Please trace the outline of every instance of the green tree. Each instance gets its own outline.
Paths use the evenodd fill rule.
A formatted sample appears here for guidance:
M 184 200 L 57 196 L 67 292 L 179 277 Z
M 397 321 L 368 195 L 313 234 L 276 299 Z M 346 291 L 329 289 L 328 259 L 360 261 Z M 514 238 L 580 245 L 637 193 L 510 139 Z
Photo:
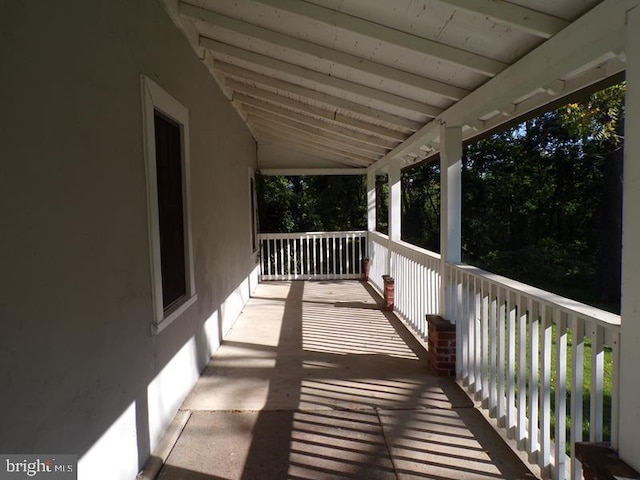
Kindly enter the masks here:
M 258 203 L 260 231 L 269 233 L 319 231 L 361 230 L 366 229 L 366 184 L 363 176 L 259 176 L 257 178 Z
M 376 231 L 384 234 L 388 234 L 388 212 L 389 198 L 388 177 L 385 175 L 377 175 L 375 180 L 376 202 Z
M 310 197 L 309 202 L 319 228 L 324 231 L 366 230 L 366 184 L 364 176 L 306 176 L 307 186 L 306 194 Z
M 259 230 L 262 232 L 289 232 L 293 231 L 296 224 L 293 207 L 297 199 L 288 178 L 280 176 L 266 176 L 258 175 L 256 178 L 256 185 L 259 215 Z
M 611 222 L 620 212 L 620 189 L 610 184 L 620 183 L 620 136 L 623 111 L 624 85 L 616 85 L 577 102 L 547 113 L 467 147 L 463 163 L 463 258 L 468 262 L 498 273 L 592 304 L 603 302 L 612 310 L 618 309 L 619 291 L 606 292 L 598 286 L 598 279 L 606 278 L 609 285 L 619 286 L 619 271 L 610 266 L 619 264 L 619 222 L 604 227 L 602 222 Z M 610 272 L 604 273 L 603 265 L 609 266 Z
M 403 172 L 402 179 L 402 239 L 408 242 L 433 251 L 439 251 L 440 235 L 440 171 L 439 162 L 434 161 Z

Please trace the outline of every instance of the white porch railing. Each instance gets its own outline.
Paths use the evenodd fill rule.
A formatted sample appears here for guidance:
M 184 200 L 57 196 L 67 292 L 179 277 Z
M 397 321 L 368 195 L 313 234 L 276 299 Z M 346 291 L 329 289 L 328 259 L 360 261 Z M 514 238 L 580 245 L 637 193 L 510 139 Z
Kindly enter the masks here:
M 369 237 L 368 248 L 370 259 L 370 269 L 369 280 L 381 294 L 384 288 L 383 284 L 382 275 L 389 274 L 389 254 L 388 245 L 389 241 L 386 235 L 376 232 L 369 232 Z
M 459 380 L 507 433 L 540 469 L 543 475 L 558 479 L 583 479 L 580 464 L 574 457 L 574 444 L 579 441 L 602 441 L 605 427 L 609 429 L 612 446 L 617 447 L 618 421 L 618 370 L 620 323 L 619 316 L 465 265 L 447 265 L 447 316 L 456 322 L 458 343 L 457 371 Z M 611 382 L 611 403 L 605 407 L 604 382 Z M 588 383 L 590 412 L 583 412 L 583 394 Z M 613 364 L 611 378 L 605 378 L 605 359 Z M 583 427 L 587 421 L 588 437 L 583 439 Z
M 363 277 L 362 259 L 366 257 L 367 239 L 367 231 L 346 231 L 344 232 L 321 232 L 299 233 L 269 234 L 259 234 L 261 273 L 261 280 L 311 280 L 334 279 L 355 279 Z
M 388 236 L 375 232 L 369 232 L 369 249 L 371 257 L 370 281 L 382 292 L 383 291 L 382 274 L 389 274 L 394 278 L 395 286 L 395 309 L 422 340 L 427 341 L 426 314 L 438 314 L 440 310 L 440 255 L 405 242 L 389 241 Z
M 345 232 L 278 234 L 260 234 L 261 280 L 330 279 L 362 278 L 362 259 L 369 256 L 369 281 L 382 293 L 384 289 L 382 275 L 389 274 L 395 279 L 395 309 L 420 338 L 427 341 L 426 314 L 441 313 L 441 297 L 446 302 L 445 317 L 456 323 L 457 341 L 457 376 L 459 381 L 515 443 L 518 449 L 526 453 L 531 463 L 538 465 L 542 474 L 558 480 L 582 478 L 581 466 L 574 456 L 576 442 L 609 440 L 616 449 L 618 438 L 618 418 L 620 317 L 615 315 L 467 265 L 446 265 L 446 280 L 441 279 L 441 260 L 439 255 L 404 242 L 395 242 L 379 232 Z M 610 385 L 611 398 L 605 398 L 605 384 Z

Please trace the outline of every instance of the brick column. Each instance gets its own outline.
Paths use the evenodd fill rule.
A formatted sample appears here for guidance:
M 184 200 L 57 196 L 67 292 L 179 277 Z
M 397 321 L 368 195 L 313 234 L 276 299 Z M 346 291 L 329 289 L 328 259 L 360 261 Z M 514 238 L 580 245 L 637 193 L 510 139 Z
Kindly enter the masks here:
M 389 275 L 383 275 L 384 293 L 383 291 L 384 297 L 384 309 L 388 311 L 394 311 L 394 279 Z
M 369 258 L 363 258 L 362 261 L 362 270 L 363 280 L 368 283 L 369 279 L 370 267 L 370 262 Z
M 437 375 L 442 376 L 455 376 L 456 372 L 455 368 L 456 364 L 456 329 L 455 325 L 438 315 L 427 315 L 428 331 L 428 361 L 430 369 Z

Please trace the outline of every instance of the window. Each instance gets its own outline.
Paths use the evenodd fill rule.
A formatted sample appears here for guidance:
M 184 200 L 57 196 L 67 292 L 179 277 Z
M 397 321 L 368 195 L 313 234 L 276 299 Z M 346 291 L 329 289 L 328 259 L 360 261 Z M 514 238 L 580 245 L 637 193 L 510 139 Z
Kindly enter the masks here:
M 154 312 L 154 332 L 159 332 L 179 316 L 196 301 L 192 250 L 189 200 L 190 194 L 189 169 L 189 141 L 188 110 L 151 80 L 143 75 L 142 82 L 146 165 L 152 288 Z
M 258 238 L 257 240 L 258 228 L 257 201 L 256 190 L 255 175 L 254 171 L 250 169 L 249 175 L 250 181 L 250 197 L 251 219 L 251 252 L 253 253 L 258 250 Z

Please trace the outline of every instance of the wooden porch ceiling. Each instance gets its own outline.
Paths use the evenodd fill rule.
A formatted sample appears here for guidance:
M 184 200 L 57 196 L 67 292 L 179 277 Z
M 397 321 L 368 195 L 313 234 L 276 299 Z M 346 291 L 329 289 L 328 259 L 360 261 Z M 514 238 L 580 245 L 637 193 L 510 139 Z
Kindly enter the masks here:
M 403 167 L 423 159 L 439 149 L 440 124 L 462 127 L 465 140 L 624 70 L 625 13 L 640 0 L 307 0 L 163 0 L 171 14 L 249 128 L 258 143 L 258 166 L 262 171 L 299 173 L 362 172 L 368 168 L 383 169 L 391 159 L 400 159 Z

